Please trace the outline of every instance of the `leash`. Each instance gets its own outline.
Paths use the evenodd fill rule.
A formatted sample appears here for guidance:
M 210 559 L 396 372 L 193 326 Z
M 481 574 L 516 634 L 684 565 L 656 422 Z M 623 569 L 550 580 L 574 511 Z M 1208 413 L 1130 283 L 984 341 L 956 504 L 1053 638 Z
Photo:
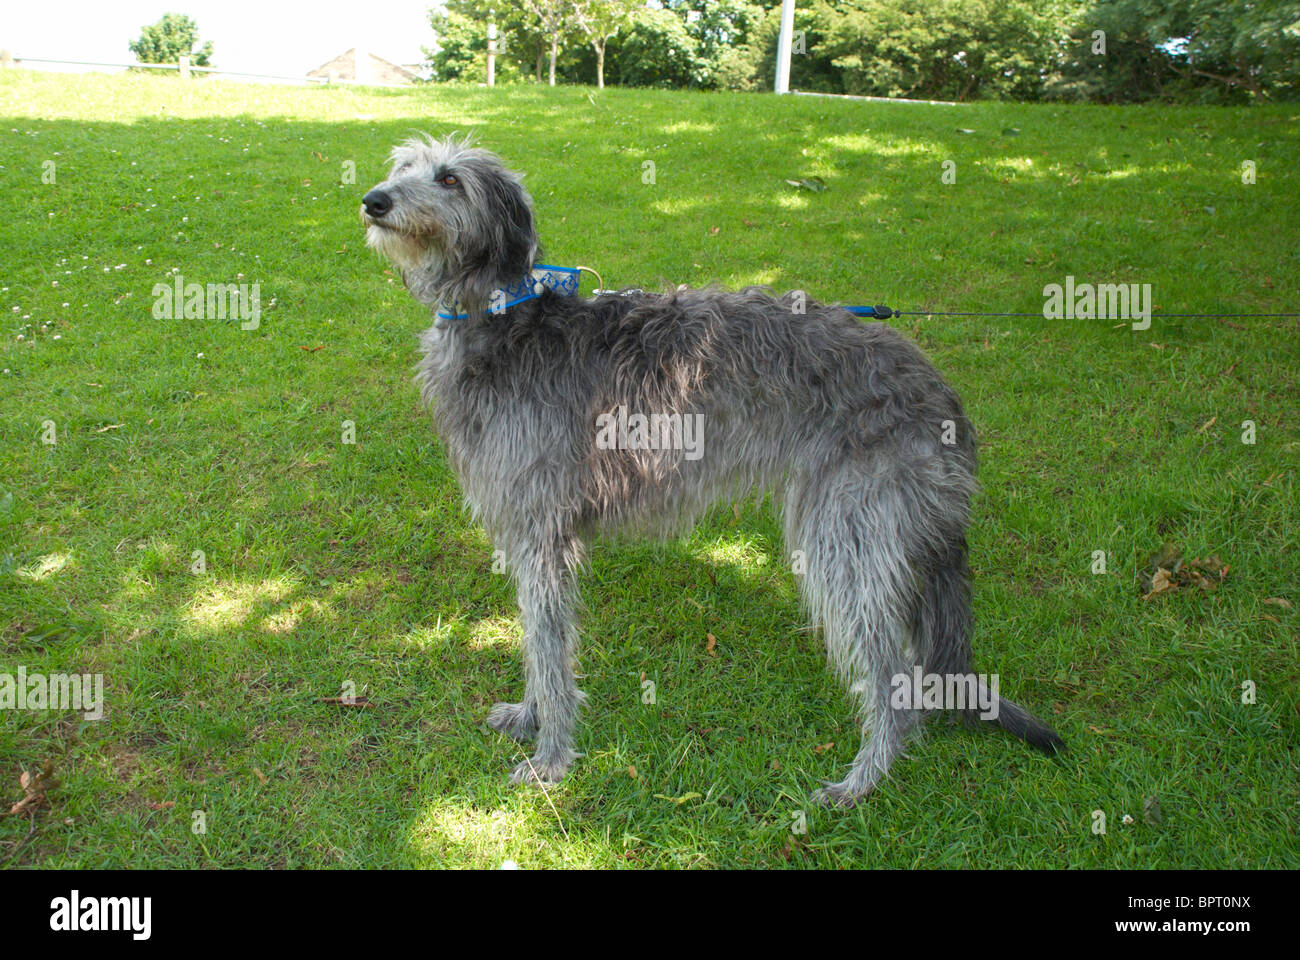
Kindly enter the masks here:
M 874 306 L 843 306 L 846 311 L 857 316 L 884 319 L 894 316 L 954 316 L 977 317 L 1043 317 L 1043 313 L 983 312 L 958 312 L 921 310 L 899 311 L 884 305 Z M 1152 313 L 1152 319 L 1157 317 L 1168 318 L 1300 318 L 1300 313 Z
M 581 271 L 595 275 L 598 285 L 593 295 L 613 294 L 619 291 L 605 289 L 601 275 L 593 268 L 581 265 L 570 268 L 546 264 L 538 264 L 519 280 L 494 291 L 489 308 L 491 312 L 499 312 L 523 302 L 539 297 L 546 290 L 568 296 L 578 296 Z M 1043 318 L 1043 312 L 1013 312 L 897 310 L 882 304 L 872 305 L 849 305 L 840 307 L 858 317 L 877 319 L 908 316 L 991 317 Z M 1161 313 L 1151 317 L 1226 319 L 1300 318 L 1300 313 Z M 455 304 L 452 310 L 437 310 L 437 319 L 443 321 L 466 319 L 470 315 L 459 311 L 459 304 Z

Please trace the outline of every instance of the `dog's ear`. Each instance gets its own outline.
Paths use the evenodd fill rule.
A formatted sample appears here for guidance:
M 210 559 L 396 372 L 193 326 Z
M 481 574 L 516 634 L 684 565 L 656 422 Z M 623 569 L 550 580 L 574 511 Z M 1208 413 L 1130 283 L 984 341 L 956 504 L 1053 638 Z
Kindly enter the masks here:
M 502 166 L 498 158 L 484 151 L 473 151 L 457 159 L 464 191 L 463 203 L 458 204 L 459 211 L 448 270 L 444 271 L 452 282 L 445 299 L 461 301 L 470 310 L 482 309 L 489 301 L 494 290 L 517 283 L 533 266 L 537 243 L 530 198 L 517 177 Z
M 491 250 L 484 252 L 503 280 L 517 278 L 532 268 L 537 242 L 532 211 L 528 196 L 521 185 L 512 177 L 493 178 L 490 203 L 494 213 L 495 227 Z

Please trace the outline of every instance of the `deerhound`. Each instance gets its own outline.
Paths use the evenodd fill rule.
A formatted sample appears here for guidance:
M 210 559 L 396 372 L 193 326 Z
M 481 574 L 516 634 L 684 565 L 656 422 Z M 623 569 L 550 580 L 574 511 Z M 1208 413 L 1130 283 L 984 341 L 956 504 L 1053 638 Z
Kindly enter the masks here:
M 844 309 L 807 300 L 799 291 L 775 299 L 761 288 L 602 293 L 586 300 L 553 281 L 564 271 L 539 269 L 532 203 L 518 176 L 467 140 L 412 139 L 393 149 L 390 177 L 365 194 L 360 211 L 369 244 L 396 266 L 413 298 L 431 308 L 435 322 L 424 334 L 417 378 L 475 521 L 480 522 L 511 568 L 522 616 L 525 688 L 521 702 L 495 704 L 486 723 L 515 739 L 536 739 L 535 753 L 512 771 L 515 782 L 555 782 L 572 766 L 575 722 L 586 695 L 576 687 L 578 572 L 584 560 L 583 539 L 604 532 L 672 533 L 688 526 L 710 506 L 751 492 L 768 493 L 781 508 L 787 550 L 809 614 L 822 630 L 830 662 L 857 699 L 864 740 L 845 779 L 816 791 L 820 803 L 850 806 L 879 783 L 928 706 L 975 718 L 972 703 L 922 703 L 899 685 L 914 674 L 970 677 L 971 611 L 966 539 L 976 462 L 976 437 L 957 396 L 916 347 L 885 323 L 862 323 Z M 979 714 L 1047 752 L 1063 746 L 1055 732 L 997 692 L 996 678 L 975 684 L 988 709 Z M 703 444 L 688 444 L 694 424 L 701 425 Z

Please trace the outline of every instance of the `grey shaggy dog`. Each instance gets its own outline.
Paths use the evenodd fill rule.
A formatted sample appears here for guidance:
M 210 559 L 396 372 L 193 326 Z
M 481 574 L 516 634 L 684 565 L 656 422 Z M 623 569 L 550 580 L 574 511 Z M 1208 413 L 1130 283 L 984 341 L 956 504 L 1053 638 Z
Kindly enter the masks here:
M 633 291 L 584 299 L 550 292 L 502 310 L 492 295 L 526 276 L 539 256 L 531 202 L 520 181 L 494 154 L 450 138 L 410 140 L 393 150 L 391 176 L 365 195 L 361 211 L 369 244 L 396 265 L 413 297 L 443 316 L 424 334 L 418 380 L 474 516 L 509 561 L 522 613 L 526 687 L 521 702 L 495 704 L 487 724 L 517 739 L 536 739 L 536 753 L 513 771 L 512 780 L 555 782 L 572 766 L 575 723 L 585 696 L 575 685 L 578 589 L 584 539 L 603 532 L 672 533 L 692 524 L 709 506 L 757 491 L 779 504 L 802 595 L 824 637 L 830 662 L 857 699 L 864 741 L 846 777 L 816 792 L 819 803 L 849 806 L 874 789 L 924 714 L 891 704 L 891 682 L 920 665 L 926 674 L 968 675 L 971 669 L 971 608 L 965 535 L 975 483 L 976 437 L 957 397 L 918 349 L 885 323 L 863 324 L 845 310 L 749 287 L 739 292 L 687 289 L 660 295 Z M 703 416 L 703 455 L 692 459 L 677 442 L 668 449 L 617 449 L 597 442 L 598 417 L 620 410 L 667 416 L 679 441 L 675 417 Z M 1063 746 L 1052 730 L 981 681 L 981 695 L 992 695 L 998 725 L 1048 752 Z

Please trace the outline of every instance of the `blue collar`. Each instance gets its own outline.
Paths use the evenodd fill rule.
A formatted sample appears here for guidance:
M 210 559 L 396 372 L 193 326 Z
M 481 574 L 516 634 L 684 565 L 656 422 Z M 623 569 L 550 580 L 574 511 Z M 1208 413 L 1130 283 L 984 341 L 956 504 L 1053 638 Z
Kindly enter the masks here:
M 493 291 L 489 299 L 488 312 L 495 314 L 520 303 L 539 297 L 545 288 L 558 294 L 576 297 L 579 287 L 580 268 L 569 268 L 543 264 L 538 264 L 527 274 L 514 283 L 505 285 Z M 438 320 L 461 320 L 469 317 L 470 313 L 459 311 L 459 302 L 450 310 L 439 309 L 436 314 Z

